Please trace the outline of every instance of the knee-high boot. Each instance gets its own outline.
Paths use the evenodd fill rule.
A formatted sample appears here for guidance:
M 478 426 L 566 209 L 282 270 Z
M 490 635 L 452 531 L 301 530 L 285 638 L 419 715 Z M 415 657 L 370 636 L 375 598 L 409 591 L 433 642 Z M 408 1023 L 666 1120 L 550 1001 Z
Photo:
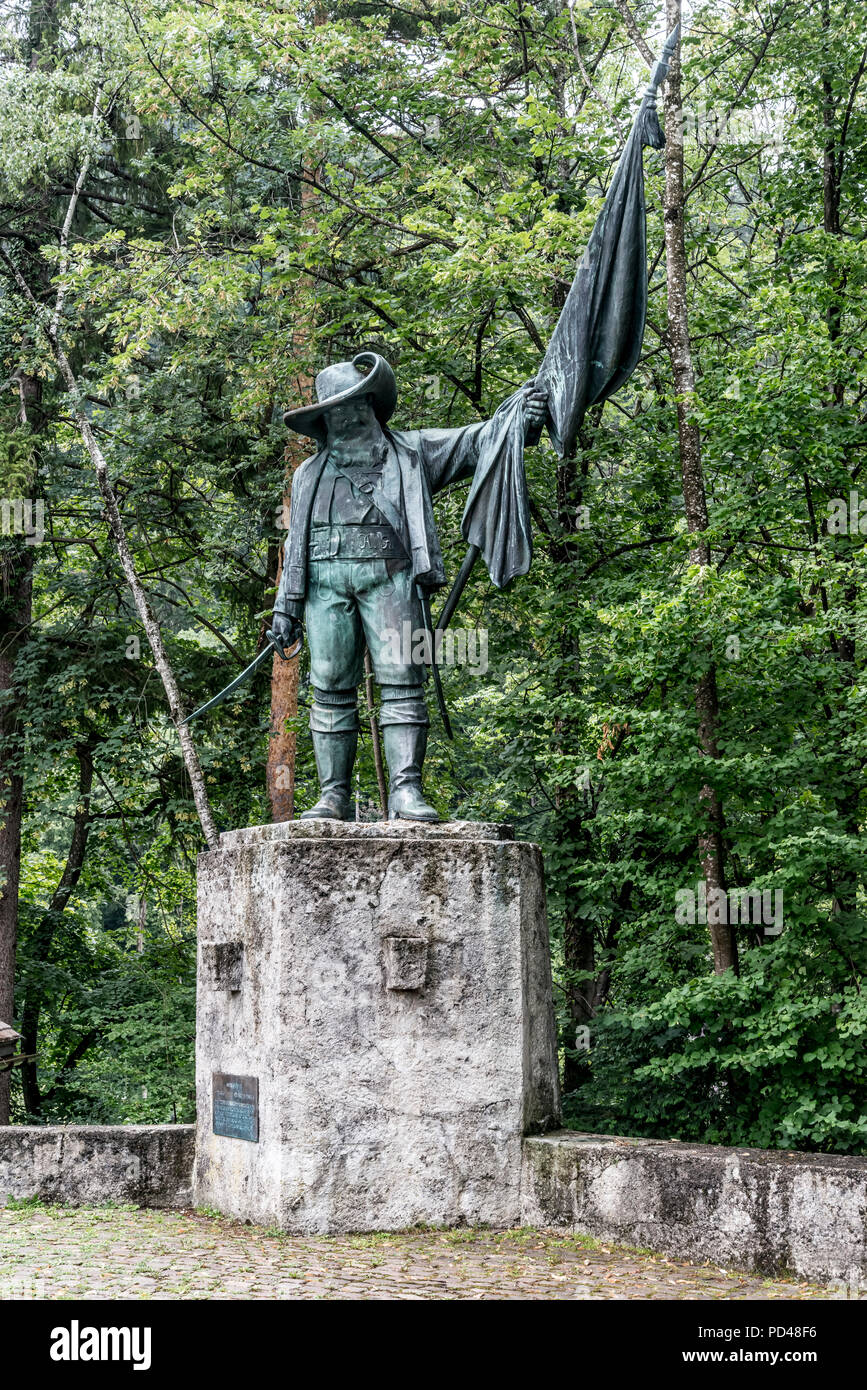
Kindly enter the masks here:
M 433 822 L 440 820 L 437 811 L 426 802 L 422 792 L 421 773 L 426 749 L 429 719 L 421 687 L 406 688 L 382 686 L 381 726 L 389 775 L 389 820 L 404 819 Z
M 389 773 L 389 792 L 388 807 L 390 820 L 405 819 L 434 822 L 440 820 L 436 810 L 424 800 L 421 783 L 421 772 L 427 741 L 427 727 L 422 725 L 396 724 L 384 726 L 382 730 Z
M 351 778 L 356 754 L 358 731 L 327 732 L 311 731 L 321 791 L 320 798 L 311 809 L 302 813 L 301 819 L 328 818 L 346 820 L 350 818 L 351 800 Z
M 332 818 L 342 820 L 349 820 L 351 801 L 351 780 L 356 754 L 359 726 L 357 707 L 357 694 L 356 689 L 324 690 L 314 686 L 314 701 L 310 711 L 310 725 L 321 791 L 320 798 L 312 808 L 302 814 L 301 819 Z

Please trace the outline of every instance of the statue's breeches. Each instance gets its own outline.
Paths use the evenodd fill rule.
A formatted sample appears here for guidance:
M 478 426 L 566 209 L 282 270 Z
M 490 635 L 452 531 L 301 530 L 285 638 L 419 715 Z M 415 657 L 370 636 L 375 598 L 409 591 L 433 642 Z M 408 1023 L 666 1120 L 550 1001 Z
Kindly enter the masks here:
M 423 617 L 409 566 L 389 575 L 386 559 L 309 559 L 305 621 L 310 657 L 310 684 L 315 690 L 342 691 L 356 687 L 362 678 L 365 643 L 369 649 L 375 678 L 381 686 L 421 687 L 425 677 L 425 667 L 412 661 L 413 634 L 423 628 Z

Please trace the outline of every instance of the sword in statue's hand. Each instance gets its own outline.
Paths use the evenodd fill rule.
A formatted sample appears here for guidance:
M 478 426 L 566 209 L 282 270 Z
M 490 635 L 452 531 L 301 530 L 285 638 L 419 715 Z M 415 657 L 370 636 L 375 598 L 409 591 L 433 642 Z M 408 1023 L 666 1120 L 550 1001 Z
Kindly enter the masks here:
M 289 661 L 299 654 L 303 644 L 303 636 L 300 631 L 293 631 L 291 645 L 287 649 L 271 628 L 266 631 L 267 644 L 248 666 L 226 687 L 214 697 L 180 722 L 184 725 L 225 701 L 230 695 L 249 679 L 254 672 L 268 659 L 272 659 L 275 651 L 282 661 Z M 300 630 L 300 624 L 295 625 Z

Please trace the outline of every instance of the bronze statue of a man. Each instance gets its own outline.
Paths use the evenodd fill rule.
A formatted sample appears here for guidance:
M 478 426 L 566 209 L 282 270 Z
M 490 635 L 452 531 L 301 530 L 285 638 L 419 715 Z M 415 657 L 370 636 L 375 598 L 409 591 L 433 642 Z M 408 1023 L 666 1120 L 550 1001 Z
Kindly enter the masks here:
M 421 781 L 429 721 L 424 691 L 425 670 L 404 650 L 397 656 L 391 635 L 424 627 L 422 597 L 446 583 L 431 499 L 439 490 L 474 474 L 491 421 L 456 428 L 401 431 L 387 428 L 397 402 L 396 380 L 389 364 L 379 354 L 367 352 L 321 371 L 316 379 L 317 404 L 285 412 L 286 425 L 320 443 L 319 451 L 300 465 L 294 476 L 288 533 L 272 628 L 275 639 L 290 647 L 306 626 L 313 696 L 310 721 L 321 791 L 319 801 L 303 817 L 348 819 L 351 802 L 351 781 L 359 729 L 357 698 L 366 644 L 381 697 L 380 722 L 389 774 L 388 817 L 435 822 L 439 816 L 424 798 Z M 528 388 L 523 401 L 524 429 L 538 433 L 545 414 L 544 393 Z
M 381 691 L 381 722 L 390 777 L 389 817 L 426 821 L 439 819 L 422 794 L 421 778 L 429 721 L 424 694 L 424 667 L 393 643 L 394 635 L 429 628 L 429 595 L 446 581 L 433 515 L 432 496 L 453 482 L 472 479 L 460 529 L 469 548 L 440 620 L 445 627 L 476 559 L 482 556 L 493 584 L 500 589 L 529 570 L 532 556 L 531 510 L 523 462 L 524 442 L 536 439 L 544 426 L 560 458 L 572 455 L 587 409 L 600 405 L 628 381 L 639 359 L 646 317 L 647 283 L 643 148 L 664 146 L 655 100 L 680 34 L 676 25 L 655 66 L 562 311 L 536 375 L 505 400 L 490 420 L 460 428 L 399 431 L 387 427 L 398 399 L 394 372 L 381 356 L 370 351 L 323 370 L 316 378 L 317 403 L 285 413 L 290 428 L 317 441 L 320 449 L 296 470 L 282 573 L 267 647 L 222 691 L 187 718 L 196 718 L 228 698 L 275 649 L 286 660 L 300 648 L 302 625 L 307 625 L 314 699 L 310 719 L 321 789 L 320 799 L 306 817 L 346 819 L 359 727 L 357 696 L 366 644 Z
M 268 644 L 235 680 L 182 723 L 227 700 L 275 650 L 286 660 L 296 652 L 306 623 L 314 701 L 309 717 L 322 794 L 306 817 L 347 819 L 358 735 L 358 689 L 367 644 L 382 697 L 381 723 L 390 778 L 389 818 L 439 820 L 421 792 L 421 770 L 428 738 L 428 710 L 424 695 L 424 668 L 392 642 L 395 635 L 429 625 L 429 595 L 446 581 L 433 515 L 432 495 L 465 478 L 472 481 L 460 528 L 468 549 L 439 623 L 445 627 L 478 555 L 484 557 L 491 583 L 501 590 L 532 564 L 532 527 L 523 446 L 545 429 L 560 458 L 571 457 L 588 407 L 603 403 L 630 378 L 641 353 L 647 306 L 646 221 L 642 151 L 665 145 L 656 111 L 656 96 L 679 39 L 676 25 L 653 71 L 574 280 L 536 376 L 503 402 L 488 421 L 451 430 L 388 430 L 397 401 L 395 374 L 379 353 L 365 352 L 317 374 L 317 403 L 285 412 L 285 423 L 321 446 L 295 473 L 283 565 Z

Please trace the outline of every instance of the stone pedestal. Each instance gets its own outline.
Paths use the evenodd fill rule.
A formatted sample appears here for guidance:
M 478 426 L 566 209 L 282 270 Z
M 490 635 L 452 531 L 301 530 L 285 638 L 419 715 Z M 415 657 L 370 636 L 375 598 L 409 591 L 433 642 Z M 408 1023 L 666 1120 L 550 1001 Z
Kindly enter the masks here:
M 307 1233 L 399 1229 L 419 1223 L 515 1225 L 520 1219 L 521 1137 L 556 1124 L 559 1106 L 548 940 L 541 853 L 535 845 L 513 842 L 510 827 L 482 824 L 345 823 L 322 821 L 259 826 L 223 834 L 218 850 L 200 856 L 195 1202 L 243 1219 Z

